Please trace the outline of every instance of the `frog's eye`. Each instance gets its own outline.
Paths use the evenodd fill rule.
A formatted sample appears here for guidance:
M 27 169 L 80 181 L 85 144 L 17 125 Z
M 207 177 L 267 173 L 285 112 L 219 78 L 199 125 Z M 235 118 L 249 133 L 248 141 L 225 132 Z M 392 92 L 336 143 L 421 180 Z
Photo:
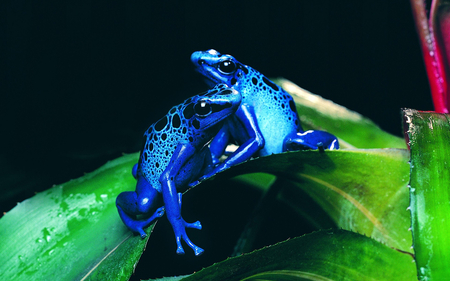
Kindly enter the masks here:
M 232 61 L 228 60 L 224 61 L 222 61 L 219 65 L 219 66 L 218 70 L 224 74 L 232 74 L 237 68 L 236 64 Z
M 196 114 L 200 117 L 205 117 L 211 113 L 212 112 L 212 108 L 210 104 L 205 101 L 200 101 L 194 105 L 194 110 Z

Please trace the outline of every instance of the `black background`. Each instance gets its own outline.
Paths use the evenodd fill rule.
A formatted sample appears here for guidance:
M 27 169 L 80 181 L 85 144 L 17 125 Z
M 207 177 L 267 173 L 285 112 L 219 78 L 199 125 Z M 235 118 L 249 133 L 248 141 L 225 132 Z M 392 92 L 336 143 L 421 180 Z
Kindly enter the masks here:
M 408 1 L 214 1 L 59 1 L 49 2 L 15 0 L 0 2 L 0 50 L 1 134 L 0 169 L 1 211 L 6 211 L 35 192 L 80 176 L 125 153 L 137 152 L 140 148 L 141 135 L 151 123 L 164 115 L 170 107 L 191 96 L 207 89 L 200 76 L 195 73 L 189 59 L 191 52 L 213 48 L 223 53 L 228 53 L 270 77 L 284 77 L 311 91 L 368 117 L 388 132 L 401 136 L 400 108 L 407 107 L 422 110 L 433 110 L 420 50 Z

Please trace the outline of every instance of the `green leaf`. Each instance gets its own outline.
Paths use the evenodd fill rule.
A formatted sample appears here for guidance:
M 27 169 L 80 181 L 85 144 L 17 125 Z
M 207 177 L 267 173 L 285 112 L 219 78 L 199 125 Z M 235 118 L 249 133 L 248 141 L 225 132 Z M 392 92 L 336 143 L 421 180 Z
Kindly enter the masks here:
M 450 229 L 450 206 L 449 202 L 450 194 L 450 175 L 447 162 L 450 158 L 450 132 L 449 115 L 430 112 L 420 112 L 415 110 L 405 109 L 404 116 L 410 141 L 411 159 L 411 171 L 410 206 L 414 247 L 417 269 L 420 280 L 447 280 L 450 275 L 450 241 L 449 237 Z
M 200 271 L 184 279 L 185 281 L 194 280 L 415 280 L 415 270 L 411 255 L 399 252 L 369 238 L 362 235 L 342 230 L 327 230 L 317 232 L 296 238 L 237 257 L 228 259 Z
M 390 134 L 382 130 L 370 120 L 355 112 L 309 92 L 301 88 L 288 80 L 282 78 L 272 79 L 293 96 L 302 125 L 306 129 L 316 129 L 328 131 L 338 137 L 342 148 L 407 148 L 404 139 Z
M 130 172 L 133 165 L 138 160 L 138 154 L 130 154 L 122 157 L 108 163 L 97 170 L 82 177 L 54 187 L 33 197 L 21 203 L 3 217 L 0 221 L 0 250 L 1 254 L 0 263 L 0 280 L 22 280 L 26 279 L 43 280 L 52 280 L 56 278 L 60 280 L 100 279 L 105 280 L 128 280 L 146 244 L 148 238 L 143 240 L 137 235 L 133 235 L 124 225 L 120 219 L 115 206 L 115 198 L 121 192 L 127 190 L 135 190 L 135 181 Z M 151 227 L 146 231 L 151 231 Z
M 304 191 L 318 203 L 339 227 L 368 235 L 392 247 L 409 252 L 411 244 L 411 235 L 408 229 L 410 225 L 409 214 L 406 210 L 409 205 L 408 193 L 409 171 L 409 154 L 407 150 L 397 149 L 371 149 L 368 150 L 307 151 L 290 152 L 263 157 L 238 165 L 218 176 L 228 177 L 238 174 L 261 172 L 271 173 L 291 182 L 281 191 L 281 195 L 285 201 L 294 206 L 304 203 L 300 199 Z

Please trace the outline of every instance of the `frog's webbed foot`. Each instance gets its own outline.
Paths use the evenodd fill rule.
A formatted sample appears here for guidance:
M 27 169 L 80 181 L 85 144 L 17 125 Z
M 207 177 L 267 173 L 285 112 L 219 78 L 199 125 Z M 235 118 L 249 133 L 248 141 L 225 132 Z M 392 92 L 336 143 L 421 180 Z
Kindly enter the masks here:
M 201 255 L 204 251 L 203 249 L 195 245 L 189 238 L 186 233 L 185 229 L 188 228 L 200 229 L 202 228 L 201 223 L 197 221 L 193 223 L 188 223 L 182 218 L 179 219 L 174 222 L 173 227 L 175 234 L 177 246 L 177 254 L 184 254 L 185 252 L 182 246 L 181 241 L 182 240 L 184 240 L 193 250 L 196 256 L 197 256 Z
M 155 219 L 164 215 L 165 209 L 164 207 L 156 208 L 162 205 L 159 194 L 143 177 L 138 177 L 137 189 L 139 193 L 129 191 L 120 193 L 116 200 L 116 205 L 119 215 L 126 226 L 135 233 L 139 233 L 142 238 L 146 238 L 146 234 L 143 229 L 152 223 Z M 142 215 L 150 217 L 143 219 L 137 217 Z
M 291 136 L 287 137 L 284 144 L 283 151 L 291 151 L 309 149 L 318 149 L 322 151 L 326 149 L 332 150 L 339 149 L 339 142 L 335 136 L 327 132 L 323 131 L 318 131 L 311 130 L 300 133 L 299 132 Z
M 143 229 L 152 223 L 155 219 L 163 216 L 165 212 L 165 208 L 163 207 L 158 208 L 153 215 L 148 218 L 144 220 L 137 220 L 130 216 L 125 212 L 123 210 L 118 204 L 117 206 L 118 212 L 124 223 L 130 230 L 136 233 L 140 233 L 139 234 L 143 240 L 147 235 Z
M 174 219 L 172 224 L 175 234 L 176 238 L 177 248 L 177 254 L 183 254 L 185 253 L 181 243 L 181 240 L 183 240 L 193 249 L 196 256 L 201 255 L 204 251 L 203 249 L 199 247 L 192 243 L 192 242 L 188 237 L 186 233 L 185 228 L 192 228 L 200 230 L 202 229 L 202 224 L 198 221 L 197 221 L 193 223 L 188 223 L 182 218 L 175 220 Z M 182 193 L 178 193 L 178 203 L 181 210 L 182 200 Z M 172 220 L 168 219 L 171 221 L 172 222 Z

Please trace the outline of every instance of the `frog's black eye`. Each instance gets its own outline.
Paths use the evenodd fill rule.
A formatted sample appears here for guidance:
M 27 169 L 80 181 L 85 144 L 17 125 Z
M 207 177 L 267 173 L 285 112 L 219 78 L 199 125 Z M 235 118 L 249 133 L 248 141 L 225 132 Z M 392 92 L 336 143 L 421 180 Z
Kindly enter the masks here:
M 224 61 L 222 61 L 219 65 L 219 66 L 218 70 L 224 74 L 232 74 L 237 68 L 236 64 L 232 61 L 228 60 Z
M 205 101 L 200 101 L 194 105 L 194 110 L 196 114 L 200 117 L 205 117 L 209 115 L 212 111 L 211 105 Z

